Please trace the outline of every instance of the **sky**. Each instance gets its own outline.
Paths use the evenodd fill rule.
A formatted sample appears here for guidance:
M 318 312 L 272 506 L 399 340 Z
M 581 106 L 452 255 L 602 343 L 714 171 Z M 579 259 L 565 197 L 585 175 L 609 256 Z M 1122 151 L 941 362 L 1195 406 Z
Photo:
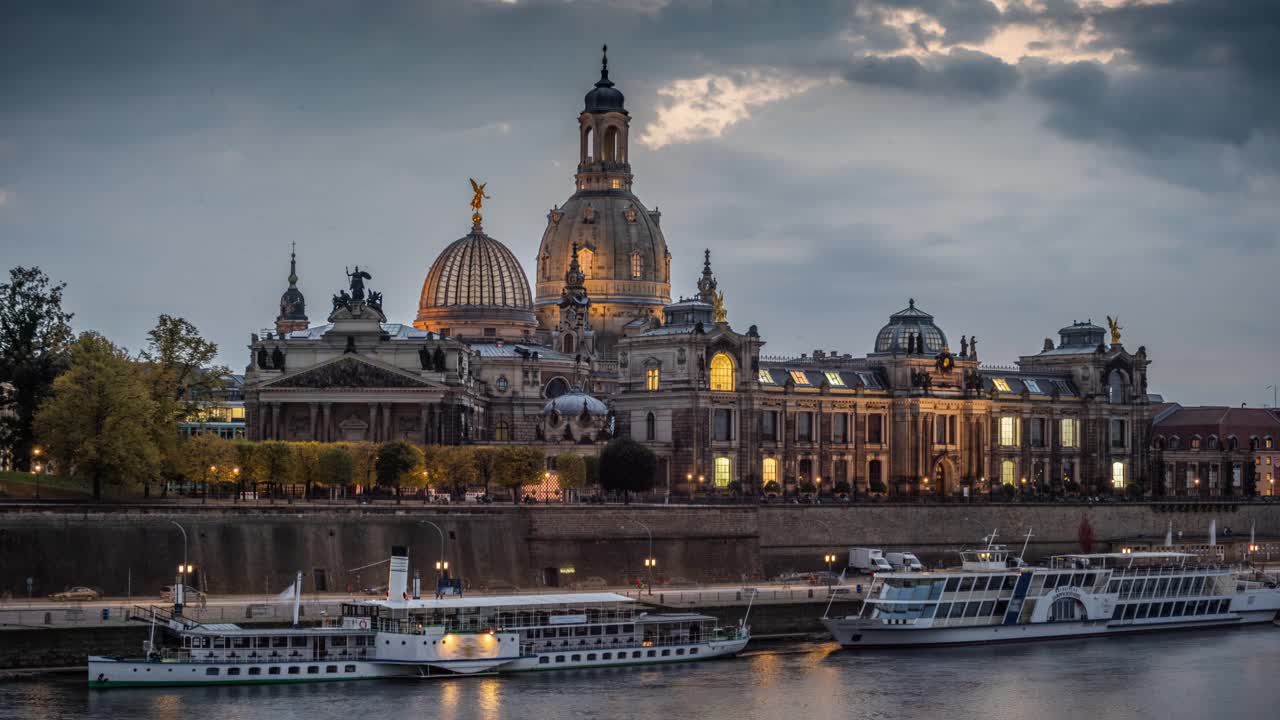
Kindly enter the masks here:
M 823 350 L 865 354 L 888 316 L 915 298 L 958 346 L 960 335 L 977 335 L 985 363 L 1009 365 L 1074 321 L 1119 316 L 1125 347 L 1149 351 L 1151 391 L 1184 404 L 1271 404 L 1280 351 L 1280 3 L 1270 0 L 693 0 L 491 0 L 57 2 L 0 2 L 0 265 L 38 265 L 66 287 L 76 330 L 95 329 L 136 351 L 160 313 L 184 316 L 220 345 L 222 362 L 243 369 L 250 333 L 272 326 L 286 282 L 291 242 L 312 323 L 322 322 L 350 264 L 369 269 L 391 321 L 412 322 L 423 278 L 439 251 L 469 230 L 469 176 L 488 183 L 485 230 L 511 247 L 530 274 L 549 210 L 572 194 L 581 99 L 598 77 L 600 45 L 609 44 L 610 71 L 631 112 L 634 191 L 648 207 L 658 206 L 672 257 L 673 295 L 691 294 L 707 247 L 735 329 L 758 325 L 770 356 Z

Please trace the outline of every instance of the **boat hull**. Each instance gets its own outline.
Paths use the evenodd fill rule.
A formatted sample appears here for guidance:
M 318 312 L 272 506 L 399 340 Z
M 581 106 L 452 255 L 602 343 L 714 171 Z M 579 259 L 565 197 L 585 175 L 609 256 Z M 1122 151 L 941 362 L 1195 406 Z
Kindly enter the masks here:
M 1117 623 L 1107 620 L 934 628 L 886 625 L 878 622 L 858 619 L 828 619 L 823 621 L 835 641 L 845 648 L 872 649 L 969 645 L 1061 640 L 1190 629 L 1225 627 L 1271 622 L 1277 617 L 1274 608 L 1256 611 L 1224 614 L 1176 622 L 1139 622 Z
M 608 651 L 564 650 L 536 653 L 515 658 L 496 665 L 488 661 L 483 668 L 451 663 L 430 664 L 367 660 L 353 662 L 333 661 L 261 663 L 172 662 L 90 656 L 88 666 L 89 687 L 96 689 L 142 687 L 307 683 L 396 678 L 420 678 L 464 675 L 479 672 L 508 673 L 684 663 L 737 655 L 750 640 L 743 637 L 730 640 L 714 640 L 683 645 L 621 649 Z

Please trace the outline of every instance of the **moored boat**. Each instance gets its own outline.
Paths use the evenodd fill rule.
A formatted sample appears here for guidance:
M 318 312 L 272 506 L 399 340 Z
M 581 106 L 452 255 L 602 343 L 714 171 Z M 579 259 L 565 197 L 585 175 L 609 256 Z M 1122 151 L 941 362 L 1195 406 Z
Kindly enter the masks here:
M 1184 628 L 1226 627 L 1273 621 L 1280 610 L 1280 592 L 1275 578 L 1241 571 L 1224 565 L 1200 562 L 1195 555 L 1171 552 L 1136 552 L 1073 554 L 1052 557 L 1045 566 L 1025 567 L 1002 546 L 990 541 L 984 549 L 961 551 L 961 568 L 932 572 L 895 572 L 875 574 L 859 613 L 842 617 L 824 617 L 823 621 L 835 640 L 845 648 L 906 647 L 1011 642 L 1088 637 Z

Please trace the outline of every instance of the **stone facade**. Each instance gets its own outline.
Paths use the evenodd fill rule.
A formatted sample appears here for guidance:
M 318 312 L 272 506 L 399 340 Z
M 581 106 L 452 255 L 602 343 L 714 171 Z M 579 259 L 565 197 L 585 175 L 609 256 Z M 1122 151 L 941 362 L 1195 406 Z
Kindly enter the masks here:
M 1206 496 L 1255 494 L 1277 496 L 1276 480 L 1280 470 L 1280 410 L 1261 408 L 1186 407 L 1171 403 L 1157 408 L 1150 439 L 1151 474 L 1155 493 L 1166 496 Z

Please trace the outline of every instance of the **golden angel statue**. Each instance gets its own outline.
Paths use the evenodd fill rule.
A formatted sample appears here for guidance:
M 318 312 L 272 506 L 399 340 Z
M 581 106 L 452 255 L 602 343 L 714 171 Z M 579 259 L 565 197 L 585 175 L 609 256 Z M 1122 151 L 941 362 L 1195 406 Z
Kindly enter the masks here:
M 1115 319 L 1108 315 L 1106 318 L 1110 329 L 1111 341 L 1112 345 L 1118 345 L 1121 341 L 1121 330 L 1124 328 L 1119 323 L 1118 315 Z
M 480 211 L 483 205 L 483 201 L 491 198 L 485 192 L 486 183 L 478 183 L 473 179 L 469 179 L 474 193 L 470 205 L 473 209 L 473 222 L 478 226 L 481 219 L 481 215 Z
M 723 292 L 716 290 L 713 296 L 714 320 L 717 323 L 723 323 L 727 322 L 727 311 L 724 304 L 724 297 Z

